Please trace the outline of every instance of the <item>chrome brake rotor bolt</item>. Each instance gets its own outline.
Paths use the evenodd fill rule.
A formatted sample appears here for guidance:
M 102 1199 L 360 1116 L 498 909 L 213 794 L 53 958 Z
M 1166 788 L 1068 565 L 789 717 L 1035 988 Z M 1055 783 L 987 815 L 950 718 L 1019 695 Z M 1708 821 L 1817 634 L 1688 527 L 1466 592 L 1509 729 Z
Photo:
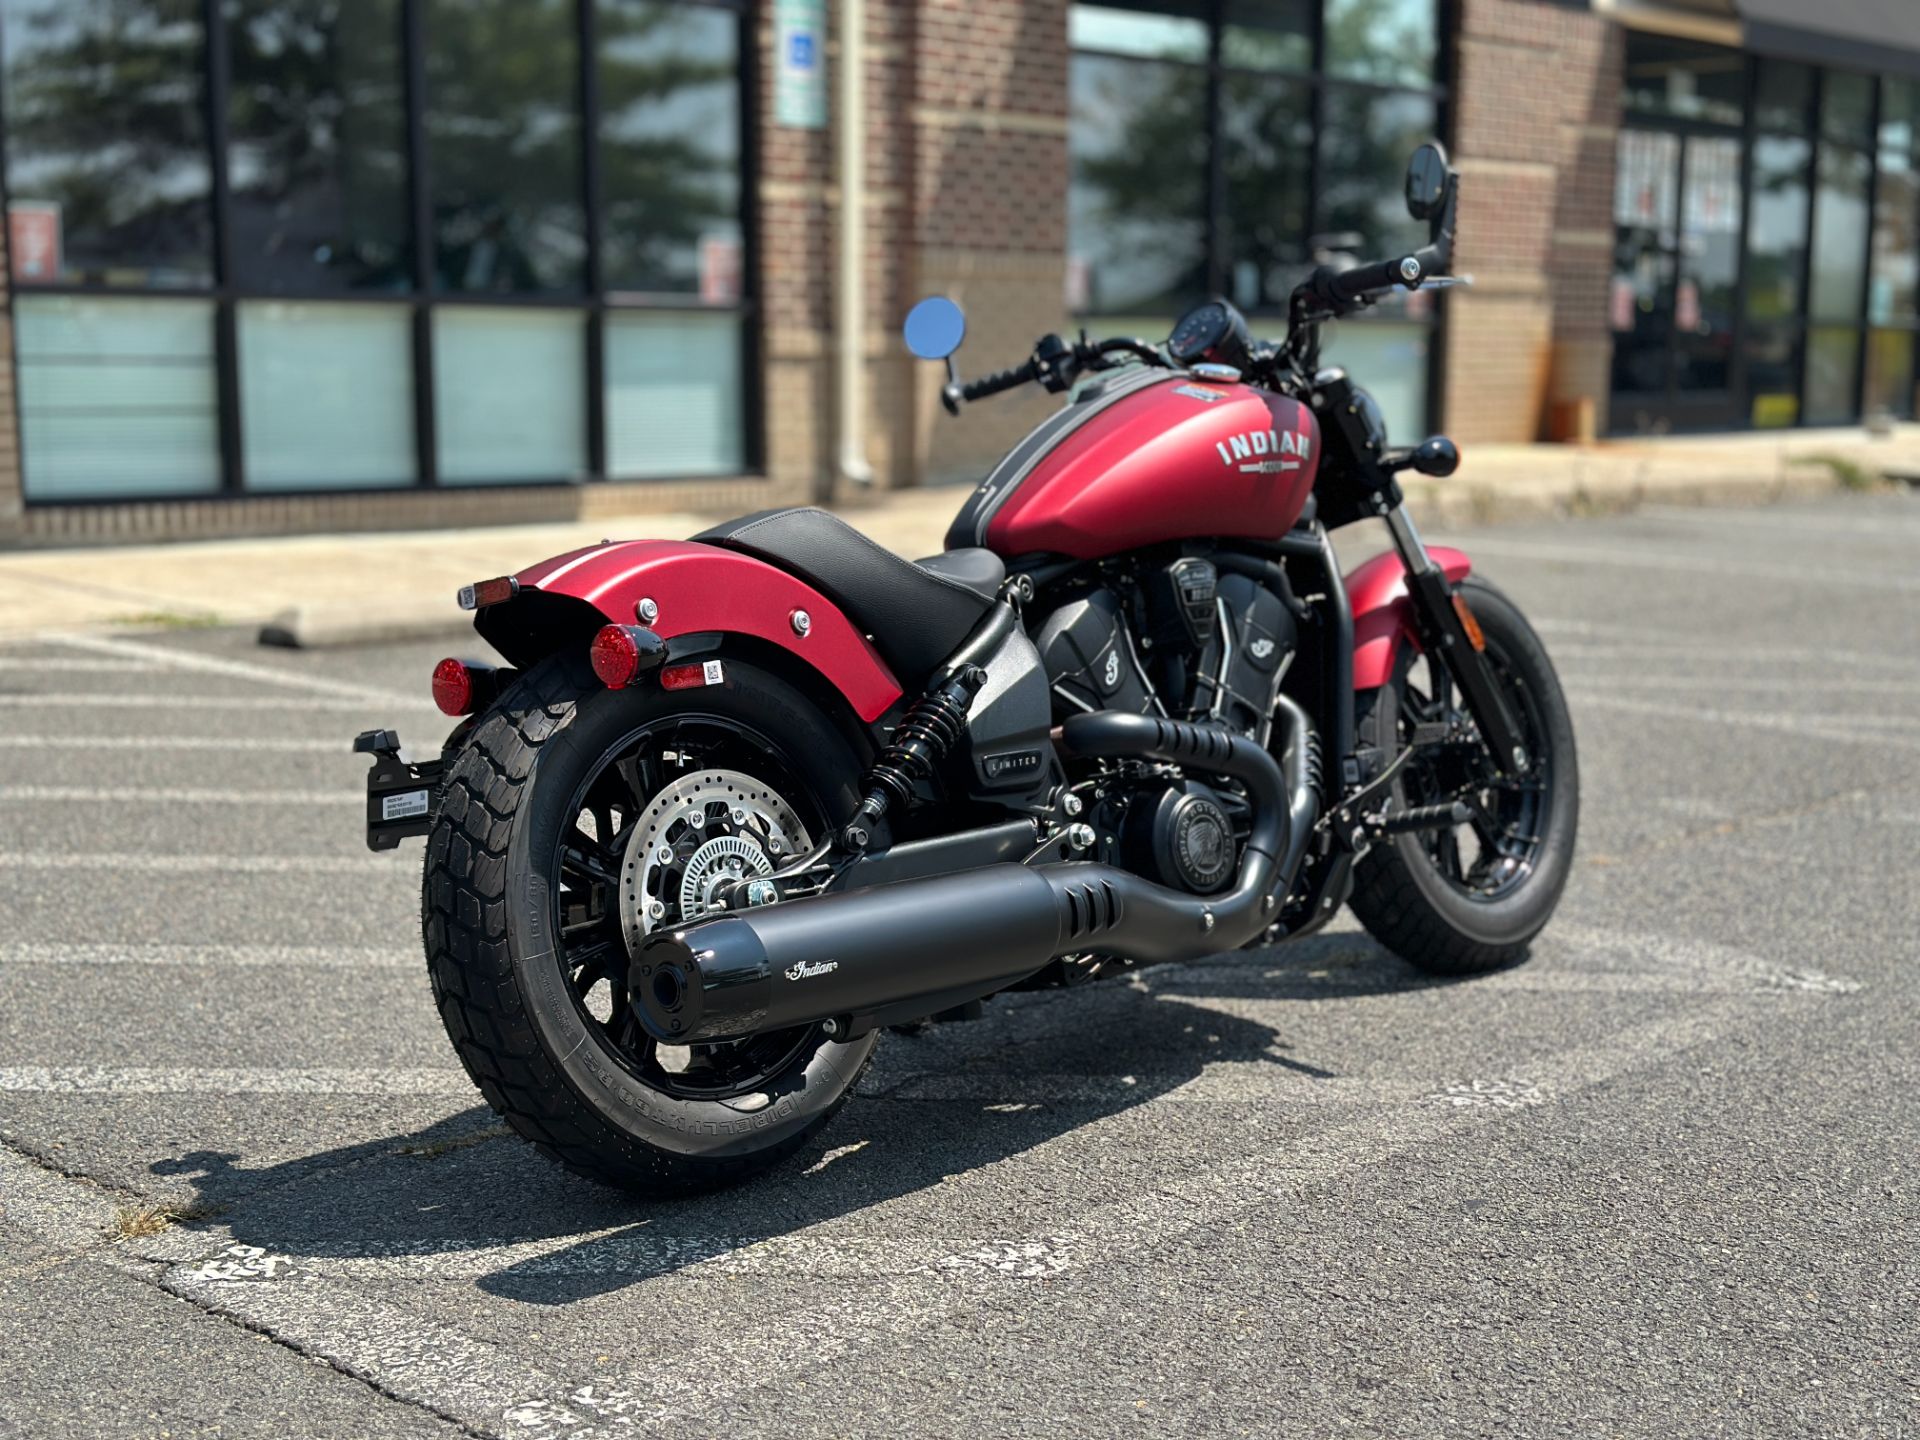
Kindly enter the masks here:
M 666 909 L 664 903 L 658 900 L 653 900 L 649 907 L 650 917 L 657 920 L 664 916 Z
M 732 822 L 737 826 L 744 825 L 747 820 L 747 813 L 744 809 L 736 807 L 730 811 Z
M 674 858 L 674 852 L 670 846 L 662 844 L 656 852 L 656 858 L 659 864 L 670 864 Z
M 704 829 L 708 820 L 703 810 L 695 810 L 688 817 L 688 824 L 694 829 Z

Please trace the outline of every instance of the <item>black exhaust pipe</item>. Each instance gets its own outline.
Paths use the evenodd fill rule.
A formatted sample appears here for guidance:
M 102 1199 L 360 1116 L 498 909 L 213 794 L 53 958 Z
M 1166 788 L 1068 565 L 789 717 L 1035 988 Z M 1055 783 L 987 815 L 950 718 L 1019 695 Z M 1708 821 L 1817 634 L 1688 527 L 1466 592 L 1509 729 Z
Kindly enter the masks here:
M 1005 864 L 754 909 L 649 937 L 634 964 L 629 988 L 643 1026 L 660 1041 L 684 1045 L 835 1019 L 853 1032 L 925 1016 L 996 992 L 1065 955 L 1090 951 L 1148 963 L 1189 959 L 1241 946 L 1271 924 L 1295 877 L 1320 810 L 1317 739 L 1303 710 L 1282 696 L 1290 741 L 1284 767 L 1254 741 L 1185 722 L 1104 712 L 1072 717 L 1061 729 L 1061 745 L 1079 757 L 1155 760 L 1240 779 L 1250 792 L 1252 824 L 1234 888 L 1214 897 L 1173 890 L 1101 862 L 1066 862 L 1033 867 Z

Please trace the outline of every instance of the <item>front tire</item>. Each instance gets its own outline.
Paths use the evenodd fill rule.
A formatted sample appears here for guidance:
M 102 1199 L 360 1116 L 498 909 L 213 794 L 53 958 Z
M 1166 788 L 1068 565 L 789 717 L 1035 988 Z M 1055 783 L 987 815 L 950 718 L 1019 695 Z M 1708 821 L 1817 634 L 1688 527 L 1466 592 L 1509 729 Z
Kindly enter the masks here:
M 644 1037 L 626 1004 L 625 970 L 636 891 L 620 889 L 627 867 L 671 840 L 654 801 L 691 777 L 737 776 L 742 809 L 716 798 L 711 808 L 721 863 L 733 863 L 758 838 L 775 858 L 794 847 L 768 837 L 797 823 L 816 835 L 853 810 L 860 770 L 851 746 L 807 698 L 778 677 L 737 658 L 726 659 L 724 683 L 687 691 L 605 690 L 582 659 L 556 657 L 528 672 L 481 721 L 450 764 L 425 859 L 423 930 L 435 1002 L 460 1058 L 491 1107 L 519 1134 L 568 1170 L 604 1183 L 659 1196 L 736 1183 L 800 1150 L 845 1101 L 871 1056 L 875 1034 L 836 1044 L 816 1027 L 728 1046 L 658 1047 Z M 681 895 L 702 893 L 690 859 L 639 897 L 649 925 L 678 923 Z M 703 838 L 687 819 L 674 823 L 685 852 Z
M 1517 607 L 1496 587 L 1476 575 L 1460 586 L 1485 635 L 1487 657 L 1532 758 L 1531 774 L 1517 783 L 1482 785 L 1470 759 L 1455 755 L 1423 763 L 1416 756 L 1394 785 L 1395 811 L 1461 798 L 1477 812 L 1469 825 L 1397 836 L 1374 846 L 1358 864 L 1351 906 L 1373 938 L 1424 971 L 1452 976 L 1486 972 L 1521 960 L 1557 906 L 1571 870 L 1578 821 L 1579 786 L 1573 727 L 1565 696 L 1544 646 Z M 1458 718 L 1464 706 L 1445 671 L 1403 642 L 1390 682 L 1361 698 L 1356 717 L 1356 740 L 1390 758 L 1406 745 L 1415 724 Z

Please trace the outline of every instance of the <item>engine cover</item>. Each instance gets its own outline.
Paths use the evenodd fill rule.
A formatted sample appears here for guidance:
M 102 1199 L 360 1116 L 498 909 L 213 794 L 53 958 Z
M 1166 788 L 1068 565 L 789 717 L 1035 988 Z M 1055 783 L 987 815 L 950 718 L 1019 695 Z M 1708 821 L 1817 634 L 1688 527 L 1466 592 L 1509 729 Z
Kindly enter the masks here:
M 1140 671 L 1119 598 L 1109 589 L 1099 589 L 1056 610 L 1042 627 L 1035 642 L 1055 694 L 1065 701 L 1067 713 L 1107 709 L 1139 714 L 1155 712 L 1154 697 Z
M 1122 827 L 1122 845 L 1127 867 L 1167 885 L 1201 895 L 1217 892 L 1229 883 L 1236 872 L 1236 845 L 1232 822 L 1217 793 L 1196 782 L 1184 780 L 1168 784 L 1156 794 L 1146 792 L 1134 798 Z

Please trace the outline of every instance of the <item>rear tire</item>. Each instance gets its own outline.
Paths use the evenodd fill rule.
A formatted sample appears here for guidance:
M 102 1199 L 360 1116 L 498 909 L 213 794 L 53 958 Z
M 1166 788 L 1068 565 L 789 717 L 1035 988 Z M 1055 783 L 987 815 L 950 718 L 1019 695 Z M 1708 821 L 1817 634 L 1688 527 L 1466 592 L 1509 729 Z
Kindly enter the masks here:
M 475 727 L 449 765 L 425 859 L 423 930 L 434 1000 L 463 1064 L 496 1114 L 551 1159 L 586 1178 L 648 1194 L 675 1194 L 734 1183 L 776 1164 L 805 1145 L 848 1098 L 877 1042 L 874 1033 L 840 1044 L 803 1031 L 743 1093 L 676 1087 L 635 1039 L 625 1002 L 625 947 L 617 905 L 589 894 L 587 910 L 611 910 L 600 965 L 603 1018 L 590 1011 L 574 961 L 582 944 L 562 907 L 581 905 L 581 893 L 558 884 L 564 847 L 578 848 L 581 800 L 636 737 L 736 730 L 761 748 L 733 765 L 773 788 L 779 783 L 807 826 L 821 827 L 852 812 L 860 769 L 849 744 L 804 696 L 774 674 L 728 657 L 724 683 L 688 691 L 606 690 L 581 659 L 555 657 L 527 673 Z M 638 822 L 631 814 L 608 811 L 612 834 Z M 635 790 L 636 812 L 652 797 Z
M 1578 822 L 1579 786 L 1573 727 L 1563 691 L 1542 643 L 1516 606 L 1490 582 L 1471 576 L 1460 586 L 1485 635 L 1490 660 L 1532 756 L 1532 783 L 1542 784 L 1536 808 L 1517 803 L 1525 794 L 1491 790 L 1499 819 L 1520 814 L 1534 843 L 1524 847 L 1525 863 L 1500 860 L 1487 866 L 1482 895 L 1444 864 L 1445 846 L 1431 833 L 1404 834 L 1375 845 L 1357 866 L 1351 907 L 1373 937 L 1424 972 L 1460 976 L 1493 970 L 1523 959 L 1532 940 L 1550 920 L 1570 874 Z M 1389 683 L 1361 697 L 1356 716 L 1357 742 L 1390 757 L 1398 753 L 1422 703 L 1420 670 L 1430 693 L 1434 673 L 1410 643 L 1403 643 Z M 1434 802 L 1450 786 L 1410 769 L 1394 786 L 1395 810 Z M 1457 865 L 1462 856 L 1457 835 L 1450 857 Z

